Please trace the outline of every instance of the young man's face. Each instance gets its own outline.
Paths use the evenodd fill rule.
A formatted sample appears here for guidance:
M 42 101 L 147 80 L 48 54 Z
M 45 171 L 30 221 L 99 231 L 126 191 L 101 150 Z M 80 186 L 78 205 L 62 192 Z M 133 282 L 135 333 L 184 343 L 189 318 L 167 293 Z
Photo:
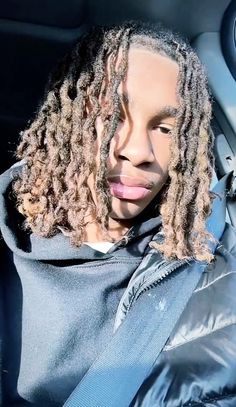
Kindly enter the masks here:
M 127 77 L 124 83 L 119 86 L 118 90 L 121 100 L 120 122 L 111 143 L 108 165 L 108 178 L 112 199 L 112 211 L 110 215 L 112 219 L 131 219 L 139 215 L 156 196 L 168 179 L 168 166 L 170 158 L 171 131 L 174 127 L 176 110 L 178 106 L 176 93 L 178 69 L 177 63 L 160 55 L 144 49 L 132 47 L 129 52 Z M 98 143 L 96 161 L 99 166 L 99 150 L 103 127 L 102 120 L 98 118 L 96 125 Z M 92 193 L 95 200 L 94 189 L 91 184 Z

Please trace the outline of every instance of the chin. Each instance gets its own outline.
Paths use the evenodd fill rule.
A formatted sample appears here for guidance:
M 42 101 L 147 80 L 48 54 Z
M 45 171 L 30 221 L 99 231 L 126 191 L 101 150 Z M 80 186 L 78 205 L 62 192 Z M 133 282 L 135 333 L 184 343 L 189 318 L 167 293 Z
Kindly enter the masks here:
M 127 219 L 132 219 L 136 217 L 142 213 L 144 209 L 148 206 L 148 203 L 142 201 L 140 202 L 136 201 L 136 202 L 127 201 L 116 198 L 112 198 L 112 210 L 110 214 L 110 217 L 114 219 L 118 219 L 123 220 Z

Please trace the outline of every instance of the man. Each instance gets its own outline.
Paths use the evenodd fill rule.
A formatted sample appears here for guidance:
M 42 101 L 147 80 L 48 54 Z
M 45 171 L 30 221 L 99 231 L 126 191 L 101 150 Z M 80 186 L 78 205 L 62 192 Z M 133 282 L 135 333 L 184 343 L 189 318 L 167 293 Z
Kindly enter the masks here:
M 235 326 L 236 314 L 235 283 L 235 230 L 228 224 L 213 256 L 208 243 L 214 239 L 206 229 L 206 219 L 210 213 L 213 197 L 210 188 L 213 167 L 212 136 L 210 130 L 211 108 L 204 71 L 196 55 L 188 45 L 170 32 L 138 23 L 127 23 L 117 27 L 97 28 L 81 39 L 50 81 L 46 97 L 31 125 L 24 131 L 16 154 L 22 162 L 1 176 L 1 231 L 9 250 L 5 254 L 2 275 L 2 304 L 3 348 L 2 393 L 3 405 L 61 406 L 111 338 L 114 331 L 122 322 L 118 312 L 128 291 L 128 283 L 150 252 L 154 252 L 157 266 L 164 269 L 173 263 L 175 271 L 181 265 L 199 261 L 207 262 L 208 266 L 152 371 L 134 398 L 131 406 L 178 406 L 209 405 L 234 406 L 236 402 L 236 365 Z

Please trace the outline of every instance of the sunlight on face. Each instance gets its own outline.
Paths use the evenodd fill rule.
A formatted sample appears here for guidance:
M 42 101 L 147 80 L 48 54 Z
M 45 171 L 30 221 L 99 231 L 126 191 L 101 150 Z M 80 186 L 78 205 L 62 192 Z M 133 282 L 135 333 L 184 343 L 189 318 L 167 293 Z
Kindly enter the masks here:
M 112 197 L 112 211 L 110 215 L 113 219 L 131 219 L 139 215 L 156 196 L 165 183 L 168 177 L 168 166 L 170 158 L 171 133 L 175 123 L 175 116 L 178 106 L 176 91 L 177 87 L 178 66 L 176 62 L 151 51 L 140 48 L 131 47 L 128 58 L 128 68 L 126 80 L 118 88 L 121 102 L 120 121 L 111 143 L 108 165 L 108 179 Z M 102 121 L 99 117 L 96 124 L 98 149 L 100 145 L 103 126 Z M 99 152 L 95 160 L 99 166 Z M 91 182 L 91 189 L 94 197 L 94 188 Z

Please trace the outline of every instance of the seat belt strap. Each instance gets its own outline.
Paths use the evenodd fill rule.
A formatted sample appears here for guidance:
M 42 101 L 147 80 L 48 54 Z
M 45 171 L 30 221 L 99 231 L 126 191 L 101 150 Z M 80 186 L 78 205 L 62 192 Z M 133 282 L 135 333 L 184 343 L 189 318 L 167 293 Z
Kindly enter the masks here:
M 174 273 L 148 292 L 142 294 L 135 303 L 123 322 L 117 330 L 106 348 L 98 357 L 65 403 L 63 407 L 128 407 L 142 384 L 149 374 L 193 292 L 207 264 L 203 262 L 191 262 L 189 265 Z M 214 253 L 218 241 L 223 233 L 225 221 L 225 210 L 224 193 L 227 176 L 215 185 L 214 192 L 220 195 L 214 200 L 212 213 L 207 222 L 208 229 L 214 236 L 217 242 L 211 243 L 211 249 Z

